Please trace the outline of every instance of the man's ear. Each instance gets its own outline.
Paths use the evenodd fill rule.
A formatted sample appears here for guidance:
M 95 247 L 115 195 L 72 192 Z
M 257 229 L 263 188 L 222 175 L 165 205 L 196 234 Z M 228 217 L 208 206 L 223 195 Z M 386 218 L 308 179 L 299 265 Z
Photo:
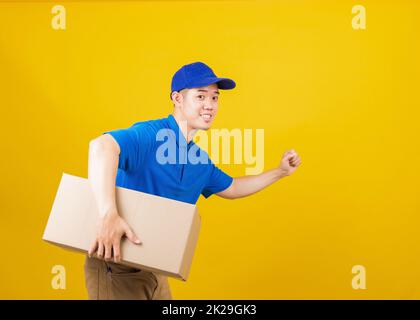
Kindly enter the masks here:
M 180 104 L 182 102 L 181 98 L 182 100 L 182 96 L 179 91 L 175 91 L 172 93 L 172 97 L 171 97 L 174 104 L 175 105 Z
M 185 96 L 187 89 L 184 89 L 180 91 L 174 91 L 172 94 L 172 100 L 175 105 L 178 104 L 178 105 L 181 104 Z

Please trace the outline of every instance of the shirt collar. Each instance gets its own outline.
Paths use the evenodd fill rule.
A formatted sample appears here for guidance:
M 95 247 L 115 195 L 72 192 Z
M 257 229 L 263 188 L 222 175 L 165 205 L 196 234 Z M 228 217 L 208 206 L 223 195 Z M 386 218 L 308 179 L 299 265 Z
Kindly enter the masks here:
M 178 124 L 176 120 L 172 114 L 169 114 L 168 119 L 169 126 L 171 130 L 175 133 L 176 139 L 176 143 L 178 147 L 183 146 L 187 146 L 188 150 L 192 145 L 193 147 L 194 143 L 192 139 L 187 145 L 187 141 L 184 136 L 184 135 L 180 129 Z

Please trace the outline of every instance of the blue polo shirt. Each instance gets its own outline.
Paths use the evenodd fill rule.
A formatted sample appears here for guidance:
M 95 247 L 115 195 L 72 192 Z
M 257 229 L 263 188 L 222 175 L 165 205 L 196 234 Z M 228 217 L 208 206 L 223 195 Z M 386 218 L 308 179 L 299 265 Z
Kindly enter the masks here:
M 231 185 L 233 178 L 222 171 L 212 162 L 207 153 L 192 141 L 188 144 L 173 115 L 170 115 L 166 118 L 137 122 L 128 128 L 104 132 L 109 134 L 116 140 L 120 147 L 120 152 L 116 182 L 116 186 L 122 187 L 189 203 L 195 204 L 201 194 L 206 198 L 227 188 Z

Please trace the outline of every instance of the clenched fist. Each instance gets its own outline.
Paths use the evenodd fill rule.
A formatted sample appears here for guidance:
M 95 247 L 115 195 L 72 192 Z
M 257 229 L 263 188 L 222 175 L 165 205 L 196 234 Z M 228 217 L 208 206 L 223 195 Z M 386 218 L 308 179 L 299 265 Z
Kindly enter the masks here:
M 292 150 L 287 151 L 284 153 L 279 166 L 280 174 L 283 176 L 288 176 L 292 174 L 297 168 L 300 164 L 301 160 L 296 151 L 292 149 Z

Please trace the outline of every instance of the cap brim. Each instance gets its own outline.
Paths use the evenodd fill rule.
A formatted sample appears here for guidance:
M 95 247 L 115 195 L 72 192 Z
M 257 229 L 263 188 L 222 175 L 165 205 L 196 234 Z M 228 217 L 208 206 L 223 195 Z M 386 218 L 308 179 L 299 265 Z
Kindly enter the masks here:
M 200 79 L 200 81 L 195 82 L 188 87 L 190 88 L 194 88 L 198 87 L 207 86 L 211 84 L 217 83 L 219 89 L 225 90 L 229 90 L 235 88 L 236 84 L 233 80 L 228 78 L 224 78 L 212 77 L 213 78 L 208 78 Z
M 219 88 L 224 90 L 228 90 L 232 89 L 236 87 L 236 83 L 231 79 L 227 78 L 217 78 L 220 79 L 217 83 Z

